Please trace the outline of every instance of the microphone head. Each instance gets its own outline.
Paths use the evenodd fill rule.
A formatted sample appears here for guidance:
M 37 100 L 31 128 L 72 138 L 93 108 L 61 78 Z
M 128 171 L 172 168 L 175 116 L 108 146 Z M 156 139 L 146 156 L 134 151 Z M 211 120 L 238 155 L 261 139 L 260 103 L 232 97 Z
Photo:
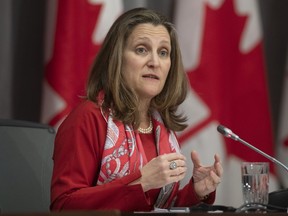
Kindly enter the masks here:
M 217 131 L 226 137 L 231 138 L 236 141 L 240 138 L 235 134 L 229 129 L 222 125 L 218 125 L 217 127 Z
M 229 137 L 229 135 L 233 132 L 231 130 L 222 125 L 218 125 L 217 130 L 218 132 L 227 137 Z
M 217 131 L 223 135 L 225 135 L 226 134 L 225 129 L 226 128 L 222 125 L 218 125 L 217 127 Z

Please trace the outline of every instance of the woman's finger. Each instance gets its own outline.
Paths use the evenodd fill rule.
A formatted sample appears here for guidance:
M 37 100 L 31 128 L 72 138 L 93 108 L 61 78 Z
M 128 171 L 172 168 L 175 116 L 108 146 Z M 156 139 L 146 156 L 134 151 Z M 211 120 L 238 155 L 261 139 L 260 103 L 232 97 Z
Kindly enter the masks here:
M 216 163 L 215 167 L 216 173 L 220 178 L 222 177 L 224 170 L 220 162 Z
M 220 157 L 218 154 L 215 154 L 214 157 L 215 162 L 213 163 L 215 164 L 219 162 L 221 162 Z
M 217 186 L 217 185 L 221 183 L 221 177 L 220 177 L 213 171 L 210 172 L 210 177 L 212 178 L 213 184 Z
M 170 175 L 170 176 L 174 176 L 183 175 L 181 174 L 186 173 L 187 169 L 187 167 L 178 167 L 177 169 L 173 170 L 171 170 Z
M 169 161 L 180 160 L 186 160 L 186 157 L 183 155 L 179 153 L 170 153 L 168 154 L 163 155 L 159 156 L 161 157 L 165 160 Z
M 192 151 L 191 154 L 191 159 L 194 165 L 194 169 L 196 167 L 200 167 L 201 166 L 200 159 L 196 151 Z

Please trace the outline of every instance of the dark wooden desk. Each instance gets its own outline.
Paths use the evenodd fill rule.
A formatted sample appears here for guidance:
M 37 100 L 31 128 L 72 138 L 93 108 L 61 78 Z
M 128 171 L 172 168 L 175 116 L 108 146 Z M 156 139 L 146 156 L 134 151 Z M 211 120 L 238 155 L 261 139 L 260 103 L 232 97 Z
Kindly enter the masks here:
M 214 216 L 212 215 L 219 216 L 237 216 L 258 215 L 262 213 L 235 213 L 231 212 L 223 213 L 216 213 L 194 212 L 181 213 L 171 212 L 160 212 L 162 213 L 156 212 L 130 212 L 110 211 L 78 211 L 74 212 L 70 212 L 52 213 L 24 213 L 4 214 L 0 214 L 2 216 L 103 216 L 135 216 L 146 216 L 150 215 L 173 216 L 190 216 L 188 215 L 195 216 Z M 265 213 L 266 216 L 287 216 L 288 214 L 286 213 Z

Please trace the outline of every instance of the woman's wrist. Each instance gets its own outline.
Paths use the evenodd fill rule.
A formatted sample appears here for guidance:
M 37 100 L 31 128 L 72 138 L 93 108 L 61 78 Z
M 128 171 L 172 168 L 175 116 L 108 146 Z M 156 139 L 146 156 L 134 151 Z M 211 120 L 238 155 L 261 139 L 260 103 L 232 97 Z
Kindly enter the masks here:
M 202 195 L 198 195 L 198 194 L 195 189 L 195 184 L 193 176 L 192 177 L 191 179 L 195 194 L 198 200 L 201 201 L 207 200 L 209 197 L 210 193 L 203 196 Z

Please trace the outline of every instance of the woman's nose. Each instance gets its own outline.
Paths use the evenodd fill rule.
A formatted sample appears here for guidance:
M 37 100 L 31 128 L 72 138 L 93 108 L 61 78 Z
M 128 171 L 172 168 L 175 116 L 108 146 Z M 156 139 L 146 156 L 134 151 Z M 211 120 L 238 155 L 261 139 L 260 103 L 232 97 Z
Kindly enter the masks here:
M 152 66 L 155 67 L 159 66 L 160 62 L 159 56 L 157 52 L 151 52 L 149 57 L 150 57 L 148 64 L 148 65 L 152 67 Z

